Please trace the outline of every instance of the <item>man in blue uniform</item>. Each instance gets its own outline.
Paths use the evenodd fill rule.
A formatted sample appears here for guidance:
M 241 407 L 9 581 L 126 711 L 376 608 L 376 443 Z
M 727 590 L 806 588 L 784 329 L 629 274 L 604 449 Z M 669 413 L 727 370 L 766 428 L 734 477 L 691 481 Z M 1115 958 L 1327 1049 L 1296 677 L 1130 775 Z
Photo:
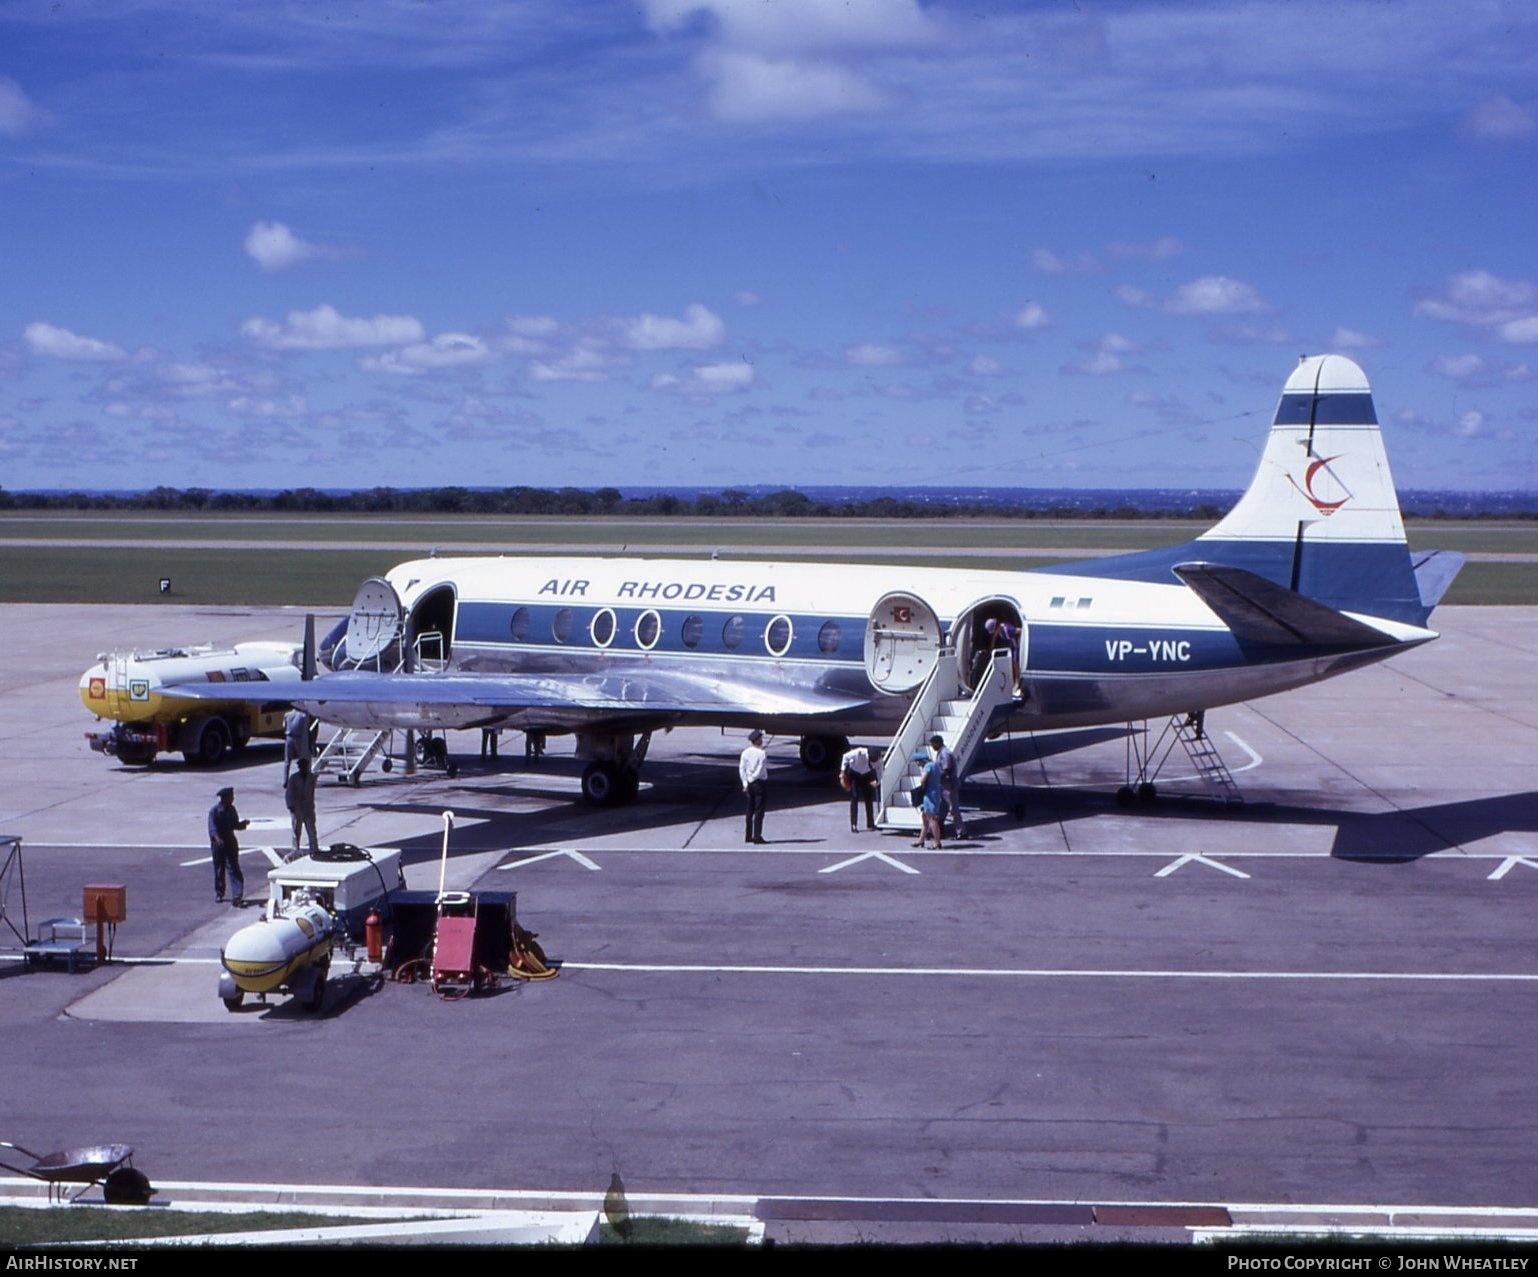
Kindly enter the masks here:
M 239 845 L 235 831 L 247 829 L 249 822 L 241 819 L 234 805 L 234 789 L 227 787 L 218 791 L 218 801 L 208 812 L 207 827 L 213 858 L 216 898 L 217 903 L 225 899 L 226 875 L 230 878 L 232 889 L 232 904 L 237 907 L 243 905 L 244 878 L 239 863 Z

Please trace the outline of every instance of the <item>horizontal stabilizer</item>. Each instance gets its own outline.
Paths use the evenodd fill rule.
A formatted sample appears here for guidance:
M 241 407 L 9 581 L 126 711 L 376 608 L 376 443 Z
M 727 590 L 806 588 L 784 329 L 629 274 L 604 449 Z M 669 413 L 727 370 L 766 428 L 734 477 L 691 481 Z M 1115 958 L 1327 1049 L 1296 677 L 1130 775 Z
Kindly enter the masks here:
M 1383 632 L 1244 569 L 1203 562 L 1177 564 L 1173 570 L 1241 640 L 1259 643 L 1361 648 L 1388 645 L 1397 641 Z
M 1412 557 L 1413 572 L 1422 603 L 1428 609 L 1435 608 L 1466 561 L 1466 556 L 1459 552 L 1440 550 L 1429 550 L 1415 553 Z

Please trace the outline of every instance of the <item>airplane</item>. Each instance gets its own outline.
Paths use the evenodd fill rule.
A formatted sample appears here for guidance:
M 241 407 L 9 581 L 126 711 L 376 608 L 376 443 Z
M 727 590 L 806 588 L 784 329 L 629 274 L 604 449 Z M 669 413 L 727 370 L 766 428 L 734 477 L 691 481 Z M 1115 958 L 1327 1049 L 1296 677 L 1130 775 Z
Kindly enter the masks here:
M 584 799 L 601 807 L 633 800 L 651 733 L 682 723 L 799 735 L 802 762 L 814 769 L 835 767 L 850 736 L 894 736 L 890 758 L 906 759 L 941 726 L 965 771 L 982 740 L 1001 732 L 1086 727 L 1184 715 L 1297 688 L 1381 661 L 1437 637 L 1425 624 L 1464 561 L 1456 552 L 1409 552 L 1367 377 L 1353 360 L 1334 354 L 1303 357 L 1285 383 L 1254 479 L 1230 513 L 1196 539 L 1168 548 L 1032 570 L 636 558 L 436 557 L 406 562 L 361 587 L 350 617 L 325 644 L 331 671 L 285 689 L 308 713 L 339 726 L 371 730 L 499 727 L 577 735 Z M 187 685 L 162 694 L 229 698 L 232 688 Z M 900 767 L 882 797 L 887 816 L 909 800 L 895 797 Z

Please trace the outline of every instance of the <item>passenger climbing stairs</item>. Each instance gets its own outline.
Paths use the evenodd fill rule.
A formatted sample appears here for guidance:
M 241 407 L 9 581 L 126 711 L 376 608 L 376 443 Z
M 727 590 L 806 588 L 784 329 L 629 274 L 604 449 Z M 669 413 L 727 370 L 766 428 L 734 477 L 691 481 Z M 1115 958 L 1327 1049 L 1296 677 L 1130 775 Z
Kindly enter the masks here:
M 954 648 L 941 648 L 934 668 L 922 685 L 886 753 L 881 775 L 878 826 L 894 829 L 921 829 L 923 818 L 910 797 L 922 774 L 923 761 L 914 761 L 920 750 L 927 761 L 929 739 L 938 733 L 954 754 L 959 777 L 965 777 L 986 738 L 995 710 L 1014 701 L 1011 653 L 1005 648 L 994 653 L 975 689 L 969 692 L 963 681 L 958 655 Z

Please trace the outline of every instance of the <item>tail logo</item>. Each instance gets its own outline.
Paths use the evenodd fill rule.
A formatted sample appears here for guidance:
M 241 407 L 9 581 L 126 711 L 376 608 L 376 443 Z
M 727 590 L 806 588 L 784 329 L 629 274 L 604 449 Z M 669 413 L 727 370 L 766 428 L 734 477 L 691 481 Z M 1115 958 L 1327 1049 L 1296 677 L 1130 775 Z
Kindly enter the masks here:
M 1301 484 L 1289 473 L 1288 480 L 1322 517 L 1327 517 L 1346 504 L 1351 495 L 1328 467 L 1344 453 L 1335 456 L 1317 458 L 1310 463 L 1306 470 Z M 1337 500 L 1329 500 L 1316 489 L 1316 484 L 1346 493 Z M 1322 471 L 1325 479 L 1319 479 Z

